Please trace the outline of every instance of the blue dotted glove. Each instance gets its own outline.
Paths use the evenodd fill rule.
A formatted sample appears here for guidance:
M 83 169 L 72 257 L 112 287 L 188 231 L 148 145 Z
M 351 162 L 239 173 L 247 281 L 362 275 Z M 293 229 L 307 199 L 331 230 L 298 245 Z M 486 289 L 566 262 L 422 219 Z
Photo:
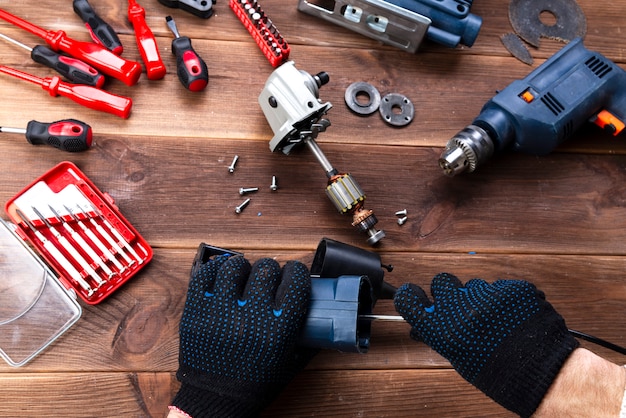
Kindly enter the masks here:
M 522 416 L 530 416 L 535 411 L 569 354 L 578 346 L 578 342 L 568 331 L 563 319 L 545 299 L 545 295 L 529 282 L 516 280 L 499 280 L 491 284 L 479 279 L 470 280 L 464 287 L 455 276 L 443 273 L 434 277 L 431 287 L 433 301 L 429 299 L 423 289 L 413 284 L 406 284 L 399 288 L 394 299 L 396 309 L 411 326 L 411 338 L 424 342 L 448 360 L 461 376 L 504 407 Z
M 220 255 L 201 265 L 191 279 L 179 329 L 180 337 L 179 369 L 176 376 L 183 384 L 171 404 L 195 418 L 249 417 L 257 415 L 269 404 L 312 357 L 311 352 L 295 348 L 297 339 L 305 320 L 310 296 L 310 275 L 305 265 L 294 261 L 286 263 L 283 269 L 272 259 L 260 259 L 253 266 L 242 256 L 231 257 Z

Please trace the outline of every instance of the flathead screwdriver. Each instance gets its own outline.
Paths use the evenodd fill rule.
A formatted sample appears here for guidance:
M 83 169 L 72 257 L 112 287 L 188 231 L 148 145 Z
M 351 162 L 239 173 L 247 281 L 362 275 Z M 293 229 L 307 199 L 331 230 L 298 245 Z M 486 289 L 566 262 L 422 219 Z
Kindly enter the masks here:
M 1 38 L 29 51 L 33 61 L 53 69 L 73 83 L 89 85 L 99 88 L 104 84 L 105 80 L 104 76 L 91 66 L 77 59 L 60 54 L 43 45 L 37 45 L 32 48 L 20 42 L 0 33 Z
M 0 133 L 11 133 L 24 134 L 29 143 L 35 145 L 49 145 L 61 150 L 72 152 L 78 152 L 86 150 L 92 145 L 92 129 L 88 124 L 74 119 L 66 119 L 48 123 L 40 122 L 33 120 L 28 122 L 26 129 L 4 127 L 0 127 Z
M 172 52 L 175 54 L 177 62 L 177 74 L 180 81 L 184 87 L 193 92 L 201 91 L 207 86 L 209 77 L 206 63 L 202 59 L 196 52 L 192 46 L 190 38 L 185 36 L 181 37 L 178 31 L 175 23 L 171 16 L 166 16 L 167 25 L 176 38 L 172 42 Z

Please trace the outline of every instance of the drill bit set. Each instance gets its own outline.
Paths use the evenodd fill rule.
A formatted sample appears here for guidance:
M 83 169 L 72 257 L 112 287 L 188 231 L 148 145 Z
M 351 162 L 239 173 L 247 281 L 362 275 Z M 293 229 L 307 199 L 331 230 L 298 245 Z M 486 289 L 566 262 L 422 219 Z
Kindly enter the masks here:
M 152 250 L 146 242 L 121 214 L 109 197 L 98 190 L 72 163 L 65 162 L 58 165 L 38 179 L 6 204 L 6 212 L 17 227 L 16 234 L 31 243 L 34 248 L 59 275 L 66 288 L 73 289 L 87 304 L 97 304 L 126 282 L 152 258 Z

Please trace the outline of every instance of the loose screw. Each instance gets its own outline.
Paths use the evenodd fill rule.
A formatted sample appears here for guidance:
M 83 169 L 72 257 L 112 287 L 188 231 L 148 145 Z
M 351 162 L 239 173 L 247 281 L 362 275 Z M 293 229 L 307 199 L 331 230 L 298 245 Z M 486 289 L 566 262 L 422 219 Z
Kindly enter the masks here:
M 248 198 L 238 206 L 235 208 L 235 212 L 239 214 L 240 213 L 242 212 L 244 208 L 248 205 L 251 199 L 249 198 Z
M 237 156 L 239 155 L 235 155 L 230 166 L 228 168 L 229 172 L 232 173 L 234 172 L 236 163 L 237 163 L 239 157 Z
M 402 209 L 404 210 L 401 210 L 395 213 L 396 216 L 406 216 L 407 214 L 407 209 Z
M 278 188 L 276 181 L 276 176 L 272 176 L 272 181 L 270 187 L 270 188 L 272 191 L 276 191 Z
M 248 188 L 243 188 L 243 187 L 239 189 L 239 194 L 242 195 L 246 194 L 247 193 L 254 192 L 259 190 L 258 187 Z
M 403 225 L 407 220 L 408 219 L 407 216 L 402 217 L 397 220 L 398 225 Z

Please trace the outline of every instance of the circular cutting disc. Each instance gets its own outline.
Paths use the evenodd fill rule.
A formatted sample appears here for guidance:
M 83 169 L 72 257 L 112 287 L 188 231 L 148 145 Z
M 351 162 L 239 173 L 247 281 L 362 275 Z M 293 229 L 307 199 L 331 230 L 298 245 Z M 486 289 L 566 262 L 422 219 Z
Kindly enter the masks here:
M 575 38 L 584 36 L 586 32 L 586 19 L 582 10 L 574 0 L 511 0 L 509 7 L 509 19 L 516 33 L 527 42 L 535 47 L 539 47 L 541 37 L 567 42 Z M 543 22 L 555 18 L 554 24 Z

